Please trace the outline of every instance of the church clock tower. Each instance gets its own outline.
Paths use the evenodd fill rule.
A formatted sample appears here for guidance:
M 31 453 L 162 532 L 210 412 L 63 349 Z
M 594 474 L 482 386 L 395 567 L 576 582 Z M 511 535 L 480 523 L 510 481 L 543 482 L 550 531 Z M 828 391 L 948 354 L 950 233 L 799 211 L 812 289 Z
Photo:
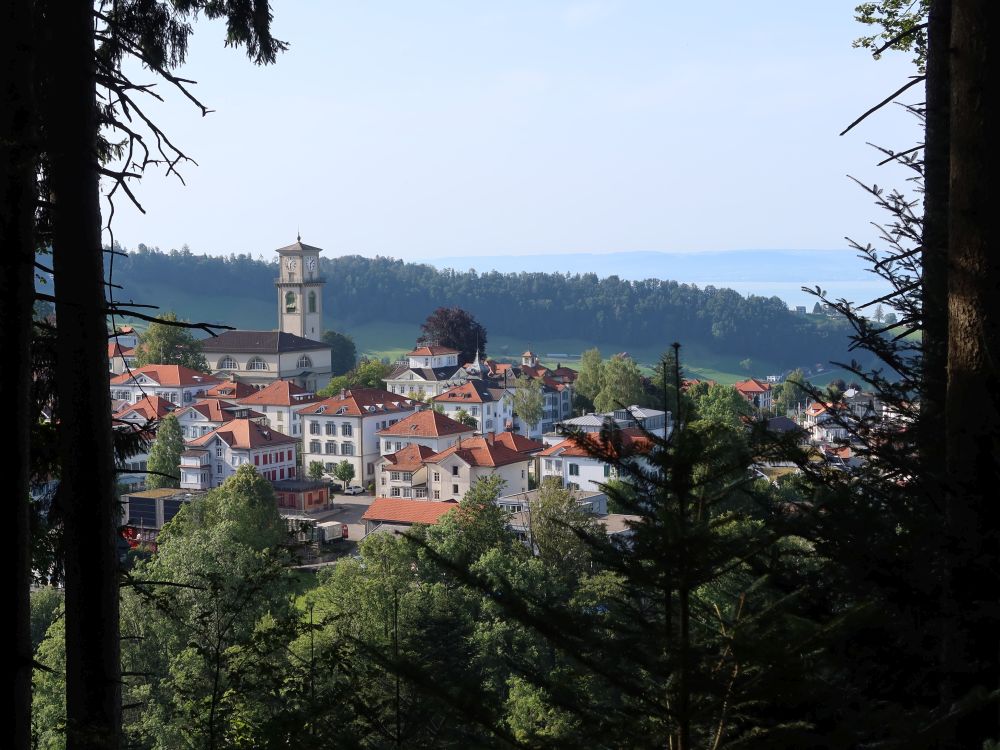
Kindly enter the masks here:
M 319 256 L 321 249 L 301 243 L 300 235 L 296 243 L 278 249 L 280 268 L 279 277 L 276 282 L 278 293 L 278 318 L 280 331 L 317 341 L 322 334 L 322 289 L 325 279 L 320 275 Z

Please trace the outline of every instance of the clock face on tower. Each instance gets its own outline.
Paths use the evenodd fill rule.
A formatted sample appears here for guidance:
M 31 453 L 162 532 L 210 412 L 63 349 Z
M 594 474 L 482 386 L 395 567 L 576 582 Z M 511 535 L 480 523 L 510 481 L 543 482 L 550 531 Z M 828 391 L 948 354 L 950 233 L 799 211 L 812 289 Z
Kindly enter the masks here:
M 290 271 L 294 271 L 297 266 L 297 262 L 295 258 L 290 257 L 286 261 L 286 268 Z
M 306 260 L 306 265 L 310 271 L 314 271 L 317 265 L 317 261 L 315 257 L 308 257 Z

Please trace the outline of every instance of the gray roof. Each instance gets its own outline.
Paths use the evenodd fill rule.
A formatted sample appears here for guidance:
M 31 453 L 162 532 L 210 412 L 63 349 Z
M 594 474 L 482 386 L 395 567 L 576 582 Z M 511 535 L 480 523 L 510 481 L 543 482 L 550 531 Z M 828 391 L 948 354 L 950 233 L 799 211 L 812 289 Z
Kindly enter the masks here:
M 464 369 L 460 366 L 454 366 L 434 369 L 430 368 L 414 368 L 407 366 L 401 366 L 392 371 L 385 379 L 388 380 L 395 380 L 407 372 L 412 372 L 417 375 L 422 380 L 428 382 L 447 381 L 453 379 L 458 372 Z
M 315 254 L 322 252 L 320 248 L 304 244 L 300 240 L 290 245 L 277 249 L 276 252 L 281 255 L 292 255 Z
M 224 332 L 214 337 L 201 340 L 202 351 L 212 353 L 243 353 L 262 354 L 329 349 L 329 344 L 278 331 L 233 330 Z

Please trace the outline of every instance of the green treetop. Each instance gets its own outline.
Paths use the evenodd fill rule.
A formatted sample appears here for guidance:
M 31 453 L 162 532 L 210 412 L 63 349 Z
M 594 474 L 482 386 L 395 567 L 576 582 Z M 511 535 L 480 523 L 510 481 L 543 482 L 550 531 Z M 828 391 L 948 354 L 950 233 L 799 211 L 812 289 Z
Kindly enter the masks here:
M 173 364 L 182 365 L 200 371 L 208 371 L 207 361 L 201 352 L 201 343 L 194 337 L 189 329 L 172 324 L 180 321 L 174 312 L 167 312 L 159 317 L 164 323 L 153 322 L 139 336 L 139 341 L 135 352 L 137 365 L 142 366 L 150 364 Z
M 146 477 L 146 488 L 151 489 L 169 487 L 175 488 L 179 487 L 179 475 L 180 455 L 184 449 L 184 445 L 181 428 L 177 418 L 174 414 L 169 414 L 161 420 L 156 433 L 156 438 L 150 450 L 147 468 L 150 473 Z
M 526 430 L 538 424 L 542 418 L 544 405 L 541 382 L 535 379 L 523 376 L 516 378 L 513 398 L 513 406 L 515 414 L 520 418 L 522 425 Z

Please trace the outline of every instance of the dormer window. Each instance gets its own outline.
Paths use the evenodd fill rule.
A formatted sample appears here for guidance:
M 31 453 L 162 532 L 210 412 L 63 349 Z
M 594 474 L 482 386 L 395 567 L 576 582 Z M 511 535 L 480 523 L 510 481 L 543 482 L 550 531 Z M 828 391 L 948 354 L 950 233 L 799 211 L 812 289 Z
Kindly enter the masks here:
M 219 361 L 217 369 L 222 370 L 238 370 L 239 368 L 238 362 L 233 358 L 227 355 Z
M 247 363 L 247 370 L 254 371 L 265 371 L 269 369 L 266 361 L 259 357 L 254 357 Z
M 306 355 L 302 355 L 298 360 L 297 367 L 302 368 L 312 368 L 312 363 L 310 358 Z

